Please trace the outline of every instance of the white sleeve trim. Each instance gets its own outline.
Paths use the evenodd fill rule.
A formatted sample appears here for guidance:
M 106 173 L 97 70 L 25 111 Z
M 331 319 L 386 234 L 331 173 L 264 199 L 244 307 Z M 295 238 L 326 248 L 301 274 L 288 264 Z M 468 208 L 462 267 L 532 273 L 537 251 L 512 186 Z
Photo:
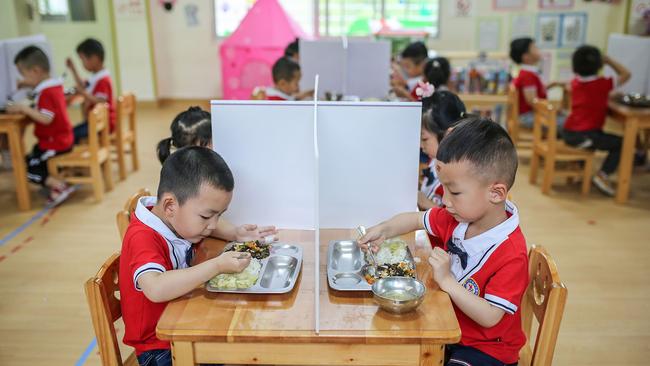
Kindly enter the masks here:
M 486 294 L 485 294 L 484 298 L 492 305 L 498 307 L 502 309 L 510 314 L 514 314 L 517 311 L 518 307 L 510 302 L 504 299 L 494 295 Z
M 135 271 L 133 276 L 134 286 L 137 291 L 143 291 L 138 285 L 138 280 L 141 275 L 145 273 L 154 271 L 157 272 L 164 273 L 166 270 L 164 266 L 158 263 L 153 262 L 149 262 L 141 266 Z
M 537 91 L 537 87 L 533 85 L 529 86 L 527 86 L 522 88 L 522 89 L 524 92 L 527 91 L 532 91 L 536 92 Z
M 430 218 L 431 209 L 428 209 L 423 216 L 423 225 L 426 231 L 430 234 L 436 236 L 433 232 L 430 225 L 430 221 L 429 216 Z
M 40 110 L 39 108 L 39 113 L 40 113 L 49 117 L 50 117 L 50 119 L 54 118 L 55 114 L 55 113 L 49 110 L 41 108 Z
M 107 94 L 99 92 L 94 94 L 95 97 L 105 99 L 103 100 L 108 100 L 108 98 Z

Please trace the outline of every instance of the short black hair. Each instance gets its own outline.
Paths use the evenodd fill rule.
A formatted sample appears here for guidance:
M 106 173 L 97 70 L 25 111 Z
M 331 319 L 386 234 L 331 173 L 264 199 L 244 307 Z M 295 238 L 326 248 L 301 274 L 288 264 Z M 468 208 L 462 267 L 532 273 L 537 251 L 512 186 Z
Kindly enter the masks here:
M 464 116 L 466 111 L 465 105 L 457 95 L 449 91 L 436 91 L 431 96 L 422 99 L 423 112 L 422 127 L 428 131 L 437 135 L 439 141 L 441 141 L 447 129 Z
M 511 41 L 510 48 L 510 58 L 517 64 L 521 64 L 523 60 L 523 55 L 529 52 L 531 46 L 534 42 L 533 38 L 527 37 L 521 37 L 523 38 L 518 38 Z
M 284 52 L 284 56 L 287 57 L 294 57 L 299 54 L 299 38 L 295 38 L 295 40 L 287 45 Z
M 15 56 L 14 60 L 14 64 L 23 66 L 29 69 L 34 67 L 38 67 L 42 69 L 47 72 L 51 71 L 50 70 L 50 63 L 48 58 L 44 51 L 38 47 L 33 45 L 31 45 L 24 48 Z
M 164 193 L 172 193 L 176 198 L 180 205 L 184 204 L 188 199 L 197 196 L 202 184 L 208 184 L 212 187 L 218 189 L 228 192 L 232 192 L 234 188 L 234 181 L 232 173 L 230 169 L 224 160 L 219 154 L 208 148 L 197 146 L 191 146 L 180 149 L 169 156 L 163 164 L 161 171 L 157 195 L 160 200 Z
M 428 51 L 426 46 L 422 41 L 417 41 L 409 44 L 401 53 L 401 58 L 406 59 L 411 59 L 415 64 L 419 64 L 424 61 L 428 58 Z
M 603 64 L 603 59 L 601 53 L 598 48 L 590 45 L 583 45 L 576 49 L 572 57 L 572 68 L 574 73 L 584 77 L 588 76 L 597 75 Z
M 443 57 L 437 57 L 430 60 L 425 64 L 424 71 L 424 75 L 427 81 L 437 88 L 447 83 L 450 77 L 451 73 L 451 67 L 449 62 L 447 58 Z
M 282 57 L 276 61 L 272 68 L 272 75 L 274 83 L 277 83 L 282 80 L 291 81 L 294 77 L 295 72 L 300 70 L 299 64 L 287 57 Z
M 105 53 L 102 43 L 97 40 L 93 38 L 87 38 L 78 45 L 76 49 L 77 53 L 83 54 L 85 57 L 96 56 L 103 62 L 104 61 Z
M 470 117 L 462 120 L 443 139 L 438 149 L 436 159 L 444 163 L 467 161 L 474 166 L 478 174 L 490 179 L 501 181 L 510 189 L 514 184 L 518 163 L 517 152 L 511 139 L 505 130 L 498 124 L 487 118 L 475 117 Z

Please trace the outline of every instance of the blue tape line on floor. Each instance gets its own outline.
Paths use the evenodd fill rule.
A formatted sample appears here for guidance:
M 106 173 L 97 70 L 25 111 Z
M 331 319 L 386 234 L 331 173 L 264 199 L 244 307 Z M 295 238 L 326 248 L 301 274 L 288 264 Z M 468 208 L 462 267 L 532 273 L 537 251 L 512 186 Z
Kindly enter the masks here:
M 0 240 L 0 246 L 4 245 L 19 234 L 36 221 L 43 217 L 47 212 L 51 210 L 54 206 L 47 206 L 40 211 L 31 218 L 26 222 L 8 234 Z
M 91 353 L 95 347 L 97 343 L 96 338 L 94 338 L 87 347 L 75 364 L 75 366 L 80 366 L 84 365 L 84 364 Z

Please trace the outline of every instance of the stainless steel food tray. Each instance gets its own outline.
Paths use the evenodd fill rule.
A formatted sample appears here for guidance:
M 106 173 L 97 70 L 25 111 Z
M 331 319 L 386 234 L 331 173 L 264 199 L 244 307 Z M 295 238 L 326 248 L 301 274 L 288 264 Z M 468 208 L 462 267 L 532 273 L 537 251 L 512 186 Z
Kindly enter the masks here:
M 347 240 L 329 241 L 328 251 L 327 274 L 329 286 L 335 290 L 344 291 L 371 291 L 371 286 L 364 277 L 366 265 L 370 262 L 358 245 L 357 241 Z M 406 259 L 415 269 L 415 262 L 411 252 L 407 245 L 407 254 Z
M 301 246 L 295 244 L 283 243 L 275 243 L 271 245 L 269 257 L 261 260 L 261 265 L 260 274 L 256 282 L 252 287 L 244 289 L 224 289 L 211 286 L 209 282 L 206 282 L 206 289 L 211 292 L 226 293 L 259 294 L 280 294 L 290 292 L 295 285 L 302 267 L 303 254 L 303 250 Z M 230 243 L 224 249 L 224 251 L 234 244 Z

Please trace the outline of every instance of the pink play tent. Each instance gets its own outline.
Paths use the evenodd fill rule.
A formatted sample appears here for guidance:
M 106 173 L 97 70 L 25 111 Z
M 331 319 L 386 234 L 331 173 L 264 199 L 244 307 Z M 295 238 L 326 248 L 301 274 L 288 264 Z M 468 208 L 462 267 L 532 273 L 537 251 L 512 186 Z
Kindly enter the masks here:
M 300 28 L 285 12 L 277 0 L 258 0 L 249 11 L 235 31 L 220 45 L 220 54 L 222 73 L 222 87 L 224 99 L 249 99 L 253 88 L 260 86 L 269 86 L 273 85 L 271 70 L 273 63 L 284 54 L 284 48 L 297 37 L 304 38 L 304 34 Z

